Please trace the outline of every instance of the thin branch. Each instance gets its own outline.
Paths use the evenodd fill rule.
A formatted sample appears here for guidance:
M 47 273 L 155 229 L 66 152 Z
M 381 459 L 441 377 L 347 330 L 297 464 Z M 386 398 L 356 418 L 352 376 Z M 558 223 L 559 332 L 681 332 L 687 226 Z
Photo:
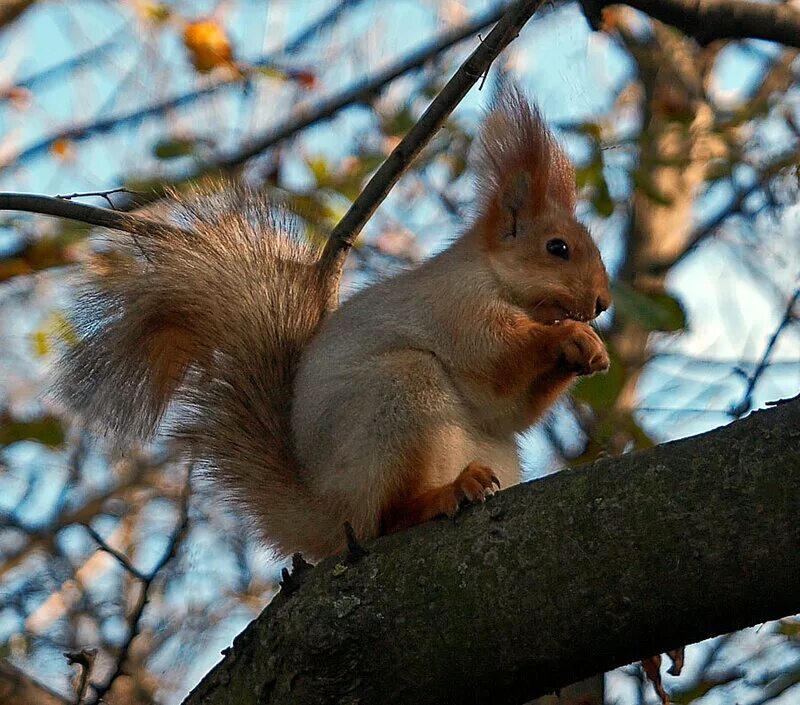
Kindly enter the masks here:
M 109 545 L 87 522 L 82 525 L 98 545 L 99 550 L 104 551 L 116 559 L 125 570 L 138 580 L 144 583 L 148 580 L 148 576 L 145 575 L 134 566 L 126 556 Z
M 498 8 L 494 8 L 461 27 L 456 28 L 432 41 L 368 79 L 353 85 L 336 96 L 324 101 L 306 114 L 248 142 L 243 148 L 204 168 L 203 172 L 216 169 L 229 170 L 238 166 L 310 126 L 330 118 L 344 108 L 361 103 L 369 104 L 390 83 L 400 77 L 423 66 L 453 46 L 476 34 L 486 27 L 496 22 L 508 12 L 512 12 L 520 2 L 510 4 L 505 3 Z M 194 173 L 188 178 L 195 178 L 200 174 Z M 480 77 L 480 73 L 472 81 Z
M 109 39 L 78 54 L 72 55 L 69 59 L 18 80 L 10 80 L 0 88 L 0 96 L 6 95 L 11 88 L 24 88 L 30 90 L 42 84 L 62 78 L 78 68 L 98 65 L 102 55 L 120 46 L 122 38 L 131 36 L 131 28 L 126 24 L 115 32 Z
M 148 473 L 158 471 L 164 462 L 148 465 L 136 462 L 130 475 L 125 478 L 123 483 L 105 492 L 87 499 L 83 505 L 58 515 L 44 527 L 38 528 L 26 527 L 12 515 L 4 514 L 0 516 L 0 522 L 14 525 L 27 534 L 27 541 L 12 554 L 4 557 L 0 567 L 0 579 L 19 566 L 35 551 L 48 547 L 57 533 L 65 527 L 75 524 L 85 524 L 98 514 L 109 500 L 113 498 L 128 499 L 129 493 L 152 484 L 147 477 Z
M 312 111 L 287 123 L 252 141 L 241 150 L 218 162 L 207 164 L 195 173 L 187 175 L 187 179 L 196 179 L 206 172 L 235 168 L 251 158 L 287 139 L 292 137 L 305 128 L 332 117 L 342 109 L 355 104 L 370 101 L 390 82 L 411 71 L 419 68 L 448 49 L 500 19 L 509 6 L 505 4 L 485 13 L 471 22 L 440 37 L 366 81 L 357 84 L 328 100 L 322 102 Z M 128 232 L 140 232 L 154 225 L 154 221 L 141 217 L 84 204 L 72 203 L 43 195 L 8 193 L 0 193 L 0 210 L 23 211 L 71 219 L 93 225 L 112 228 Z M 166 224 L 160 223 L 159 227 L 164 228 Z
M 795 319 L 794 308 L 800 297 L 800 288 L 797 288 L 787 303 L 781 320 L 768 341 L 761 358 L 758 364 L 749 379 L 742 400 L 730 409 L 730 414 L 738 419 L 752 408 L 752 397 L 756 384 L 769 365 L 769 360 L 779 337 L 789 324 Z
M 337 22 L 341 15 L 346 11 L 352 11 L 365 0 L 341 0 L 338 4 L 334 5 L 330 10 L 320 17 L 312 22 L 309 26 L 303 29 L 283 46 L 278 52 L 274 52 L 273 56 L 280 54 L 288 54 L 296 52 L 312 39 L 318 36 L 321 32 Z
M 128 634 L 118 653 L 114 670 L 102 684 L 90 684 L 93 691 L 92 697 L 87 698 L 86 705 L 98 705 L 112 688 L 116 680 L 123 674 L 132 643 L 140 632 L 142 616 L 149 599 L 149 592 L 154 581 L 170 561 L 174 558 L 186 532 L 188 524 L 188 506 L 190 490 L 190 483 L 188 477 L 180 502 L 180 516 L 177 525 L 170 538 L 168 546 L 157 563 L 149 574 L 143 575 L 137 571 L 135 573 L 140 579 L 139 595 L 128 620 L 129 624 Z M 115 557 L 119 558 L 116 554 L 112 553 Z M 126 558 L 125 562 L 130 565 Z
M 125 187 L 119 187 L 117 188 L 102 191 L 82 192 L 77 192 L 65 195 L 59 194 L 55 196 L 55 198 L 65 200 L 71 200 L 75 198 L 98 197 L 102 198 L 108 203 L 110 208 L 116 210 L 116 208 L 110 197 L 111 195 L 119 193 L 133 194 L 137 193 Z
M 771 163 L 760 169 L 754 180 L 749 186 L 737 189 L 730 201 L 706 222 L 696 228 L 689 236 L 683 249 L 674 257 L 653 263 L 650 267 L 650 271 L 655 274 L 661 274 L 666 273 L 692 253 L 709 237 L 715 234 L 719 227 L 723 225 L 728 218 L 742 212 L 745 203 L 750 196 L 767 187 L 765 183 L 788 167 L 795 166 L 800 154 L 795 150 L 776 159 Z
M 520 0 L 509 7 L 487 37 L 478 46 L 456 72 L 420 118 L 373 176 L 329 237 L 322 255 L 322 263 L 330 278 L 332 288 L 328 302 L 333 306 L 338 298 L 338 287 L 347 253 L 358 234 L 393 186 L 471 88 L 487 71 L 497 56 L 519 33 L 521 29 L 541 5 L 544 0 Z
M 231 75 L 210 84 L 129 112 L 80 124 L 50 135 L 9 157 L 0 165 L 0 169 L 4 169 L 49 151 L 56 142 L 63 141 L 81 141 L 97 134 L 101 134 L 123 126 L 135 125 L 150 117 L 158 116 L 170 110 L 192 104 L 201 98 L 242 82 L 238 75 Z M 342 0 L 339 4 L 303 29 L 277 50 L 247 63 L 249 67 L 257 68 L 272 67 L 280 56 L 298 51 L 321 31 L 337 21 L 344 11 L 354 8 L 364 0 Z M 18 85 L 29 88 L 37 81 L 80 65 L 113 46 L 116 34 L 113 39 L 63 64 L 22 81 Z
M 62 197 L 52 197 L 44 195 L 0 192 L 0 210 L 20 211 L 69 219 L 92 225 L 134 233 L 140 233 L 154 228 L 174 230 L 176 234 L 186 235 L 186 231 L 176 226 L 172 226 L 164 222 L 132 214 L 70 201 Z
M 433 41 L 364 82 L 360 82 L 336 96 L 320 104 L 312 111 L 283 125 L 252 141 L 242 149 L 217 162 L 208 164 L 196 173 L 187 175 L 187 179 L 194 179 L 209 171 L 232 169 L 264 151 L 310 126 L 332 117 L 342 109 L 357 103 L 368 102 L 390 82 L 411 71 L 419 68 L 451 47 L 498 20 L 510 6 L 505 4 L 485 13 L 462 27 L 456 29 Z M 154 220 L 84 204 L 73 203 L 42 195 L 9 193 L 0 193 L 0 210 L 23 211 L 71 219 L 93 225 L 117 229 L 128 232 L 140 232 L 155 225 Z M 479 70 L 471 80 L 470 86 L 480 77 L 483 70 Z M 489 41 L 488 37 L 478 49 L 483 49 Z M 536 5 L 540 3 L 522 3 L 523 8 L 529 4 Z M 512 10 L 521 4 L 511 5 Z M 159 222 L 159 227 L 164 228 L 165 224 Z M 474 53 L 467 62 L 473 61 Z M 176 227 L 176 232 L 185 232 Z

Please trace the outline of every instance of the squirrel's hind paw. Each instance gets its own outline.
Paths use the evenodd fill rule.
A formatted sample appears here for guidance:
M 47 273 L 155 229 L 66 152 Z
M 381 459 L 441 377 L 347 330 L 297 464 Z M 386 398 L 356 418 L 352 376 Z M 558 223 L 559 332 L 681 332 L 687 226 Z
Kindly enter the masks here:
M 459 503 L 465 500 L 473 503 L 482 502 L 494 493 L 494 485 L 498 490 L 500 486 L 500 481 L 492 469 L 476 462 L 470 462 L 453 482 L 452 487 L 456 498 Z

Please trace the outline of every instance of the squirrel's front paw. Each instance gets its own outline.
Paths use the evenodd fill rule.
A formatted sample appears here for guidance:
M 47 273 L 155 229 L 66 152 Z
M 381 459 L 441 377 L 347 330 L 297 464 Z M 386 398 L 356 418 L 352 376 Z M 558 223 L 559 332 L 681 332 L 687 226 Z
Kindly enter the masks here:
M 587 324 L 579 322 L 568 322 L 569 330 L 561 343 L 559 355 L 559 365 L 563 368 L 581 375 L 589 375 L 607 370 L 610 363 L 608 353 L 603 342 L 595 330 Z

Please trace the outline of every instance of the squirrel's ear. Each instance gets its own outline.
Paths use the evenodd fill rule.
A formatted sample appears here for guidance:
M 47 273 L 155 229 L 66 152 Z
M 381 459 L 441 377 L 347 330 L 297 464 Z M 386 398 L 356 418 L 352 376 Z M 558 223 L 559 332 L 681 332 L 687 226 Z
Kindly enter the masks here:
M 521 208 L 531 191 L 531 177 L 525 172 L 519 172 L 509 178 L 500 194 L 503 209 L 515 212 Z
M 478 191 L 482 213 L 497 207 L 504 208 L 524 206 L 530 212 L 540 212 L 552 204 L 569 211 L 574 211 L 576 200 L 574 173 L 571 163 L 545 124 L 537 108 L 529 103 L 515 85 L 508 85 L 501 90 L 481 129 L 475 164 Z

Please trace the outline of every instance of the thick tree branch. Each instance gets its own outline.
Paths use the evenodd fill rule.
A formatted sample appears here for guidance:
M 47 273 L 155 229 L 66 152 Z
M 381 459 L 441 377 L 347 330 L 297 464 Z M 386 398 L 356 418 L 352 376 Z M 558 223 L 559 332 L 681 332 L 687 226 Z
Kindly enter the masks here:
M 676 27 L 702 44 L 721 39 L 762 39 L 800 48 L 800 11 L 786 2 L 769 3 L 746 0 L 625 0 L 625 4 L 635 8 L 658 20 Z M 599 3 L 606 6 L 614 3 Z
M 520 0 L 509 7 L 489 34 L 463 63 L 417 122 L 372 177 L 328 238 L 322 257 L 322 264 L 327 270 L 333 283 L 330 299 L 333 306 L 338 296 L 338 284 L 347 254 L 355 238 L 397 181 L 472 87 L 489 69 L 493 61 L 506 46 L 517 37 L 519 32 L 541 5 L 544 0 Z
M 320 704 L 347 702 L 392 704 L 453 702 L 498 705 L 521 702 L 583 677 L 685 644 L 800 611 L 800 522 L 800 397 L 713 432 L 571 470 L 501 492 L 484 505 L 468 509 L 454 521 L 437 521 L 367 544 L 368 555 L 354 562 L 331 559 L 294 577 L 266 610 L 236 639 L 230 652 L 185 701 L 185 705 Z

